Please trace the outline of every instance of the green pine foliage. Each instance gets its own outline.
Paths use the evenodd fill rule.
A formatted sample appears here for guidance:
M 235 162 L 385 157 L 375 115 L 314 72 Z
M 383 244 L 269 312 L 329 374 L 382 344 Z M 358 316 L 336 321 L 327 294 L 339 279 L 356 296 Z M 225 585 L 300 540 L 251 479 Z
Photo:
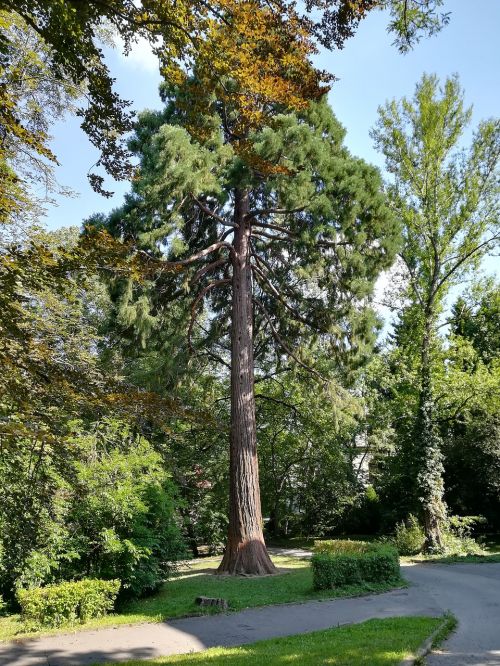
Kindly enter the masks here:
M 351 156 L 342 144 L 344 132 L 325 100 L 312 105 L 302 115 L 277 115 L 272 126 L 250 136 L 253 157 L 247 163 L 233 150 L 234 139 L 224 129 L 223 112 L 227 113 L 229 126 L 235 118 L 207 98 L 206 115 L 200 119 L 210 136 L 204 143 L 194 140 L 183 126 L 184 93 L 165 87 L 162 92 L 167 106 L 163 112 L 143 112 L 129 147 L 139 159 L 139 173 L 123 207 L 105 219 L 98 215 L 88 222 L 106 229 L 150 258 L 151 280 L 139 285 L 118 278 L 111 285 L 117 327 L 125 333 L 134 333 L 142 343 L 161 329 L 167 312 L 176 318 L 177 327 L 187 330 L 190 304 L 195 317 L 204 301 L 211 314 L 202 327 L 193 325 L 193 344 L 203 347 L 227 343 L 230 264 L 226 245 L 203 255 L 197 263 L 178 264 L 223 239 L 230 243 L 235 188 L 247 188 L 255 221 L 252 242 L 257 353 L 262 359 L 274 351 L 279 362 L 286 350 L 322 335 L 328 342 L 328 352 L 349 369 L 364 362 L 369 355 L 379 325 L 368 304 L 378 272 L 390 266 L 398 241 L 398 228 L 386 205 L 377 169 Z M 296 351 L 299 362 L 308 362 L 305 344 Z M 184 312 L 175 305 L 184 302 Z M 283 228 L 282 232 L 267 225 Z

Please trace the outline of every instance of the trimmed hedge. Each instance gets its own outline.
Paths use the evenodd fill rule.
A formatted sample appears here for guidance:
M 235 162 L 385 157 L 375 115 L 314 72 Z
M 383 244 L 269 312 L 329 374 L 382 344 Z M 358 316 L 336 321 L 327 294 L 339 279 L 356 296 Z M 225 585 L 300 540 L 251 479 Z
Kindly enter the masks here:
M 330 552 L 323 548 L 312 556 L 313 584 L 315 589 L 329 589 L 367 582 L 386 582 L 398 579 L 400 575 L 399 566 L 399 558 L 397 550 L 390 545 L 374 543 L 356 542 L 363 545 L 343 552 L 340 546 L 334 546 Z
M 58 627 L 66 623 L 78 621 L 83 623 L 92 618 L 101 617 L 113 609 L 115 600 L 121 585 L 120 580 L 108 580 L 88 579 L 86 580 L 50 585 L 42 588 L 20 589 L 17 593 L 17 598 L 21 607 L 22 618 L 31 628 L 46 627 Z
M 359 553 L 366 552 L 372 544 L 364 541 L 346 540 L 334 539 L 336 540 L 326 540 L 314 541 L 314 553 L 333 554 L 340 554 Z

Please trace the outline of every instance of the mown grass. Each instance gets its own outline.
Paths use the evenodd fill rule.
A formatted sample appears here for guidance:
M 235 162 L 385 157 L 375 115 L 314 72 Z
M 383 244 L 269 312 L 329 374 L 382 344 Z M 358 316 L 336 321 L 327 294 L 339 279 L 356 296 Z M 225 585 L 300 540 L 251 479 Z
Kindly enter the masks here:
M 394 666 L 409 654 L 414 653 L 424 640 L 436 630 L 442 622 L 442 618 L 415 617 L 372 620 L 359 624 L 283 638 L 262 641 L 235 648 L 215 648 L 198 653 L 165 657 L 153 660 L 137 660 L 126 662 L 123 666 L 181 665 L 186 666 L 281 666 L 285 664 L 296 664 L 302 666 L 317 666 L 322 664 L 332 666 Z
M 124 605 L 118 613 L 94 620 L 82 625 L 70 625 L 57 630 L 27 633 L 19 616 L 12 616 L 0 619 L 0 640 L 5 641 L 30 636 L 100 628 L 132 623 L 151 622 L 158 622 L 169 619 L 203 614 L 195 603 L 196 596 L 219 597 L 228 600 L 230 611 L 236 611 L 251 607 L 341 597 L 349 597 L 381 592 L 407 584 L 402 579 L 389 583 L 378 584 L 374 583 L 350 586 L 333 590 L 315 591 L 312 585 L 312 573 L 309 560 L 296 558 L 274 557 L 274 561 L 281 571 L 279 575 L 263 577 L 241 577 L 217 576 L 213 575 L 221 558 L 192 562 L 181 568 L 176 576 L 164 584 L 156 595 Z M 217 612 L 215 608 L 204 612 Z

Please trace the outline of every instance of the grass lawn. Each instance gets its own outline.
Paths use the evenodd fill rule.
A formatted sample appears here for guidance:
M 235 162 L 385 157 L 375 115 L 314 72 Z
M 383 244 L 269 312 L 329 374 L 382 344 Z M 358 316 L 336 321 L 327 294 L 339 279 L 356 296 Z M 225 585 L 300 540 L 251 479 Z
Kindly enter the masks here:
M 181 568 L 176 577 L 165 583 L 156 595 L 130 603 L 120 609 L 118 613 L 88 622 L 84 625 L 74 625 L 56 630 L 38 632 L 36 635 L 107 627 L 122 624 L 146 622 L 157 622 L 167 619 L 201 614 L 200 609 L 195 603 L 196 596 L 220 597 L 228 599 L 230 610 L 235 611 L 250 607 L 327 598 L 357 596 L 370 593 L 385 591 L 394 587 L 407 585 L 402 579 L 391 584 L 365 584 L 331 590 L 315 591 L 312 586 L 312 573 L 309 561 L 296 558 L 274 557 L 274 563 L 284 572 L 280 575 L 264 577 L 233 577 L 212 575 L 218 565 L 220 558 L 194 561 Z M 18 615 L 0 618 L 0 640 L 8 640 L 35 635 L 34 633 L 27 634 Z M 211 609 L 204 612 L 215 612 Z
M 194 666 L 275 666 L 287 664 L 295 664 L 302 666 L 315 666 L 323 664 L 333 666 L 395 666 L 407 655 L 414 652 L 430 634 L 434 632 L 443 622 L 443 618 L 414 617 L 373 620 L 358 624 L 311 633 L 263 641 L 235 648 L 214 648 L 198 653 L 166 657 L 153 660 L 136 660 L 127 662 L 121 666 L 154 666 L 152 664 Z

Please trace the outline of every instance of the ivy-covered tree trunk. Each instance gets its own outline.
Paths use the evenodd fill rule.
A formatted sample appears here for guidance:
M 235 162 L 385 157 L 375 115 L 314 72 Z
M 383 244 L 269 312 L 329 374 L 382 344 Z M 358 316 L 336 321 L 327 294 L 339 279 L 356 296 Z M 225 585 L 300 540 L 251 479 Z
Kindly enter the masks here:
M 248 212 L 248 193 L 239 189 L 235 194 L 235 224 L 232 289 L 231 368 L 231 423 L 230 446 L 230 501 L 228 539 L 224 556 L 218 572 L 233 574 L 269 574 L 277 572 L 266 550 L 263 536 L 257 451 L 254 385 L 252 279 L 250 259 L 250 246 L 251 224 L 245 217 Z
M 415 435 L 420 462 L 420 469 L 418 477 L 418 488 L 422 505 L 424 528 L 426 539 L 425 548 L 426 552 L 440 552 L 443 548 L 441 528 L 443 521 L 446 517 L 446 511 L 443 499 L 444 488 L 443 477 L 444 471 L 441 448 L 441 440 L 434 423 L 434 407 L 432 385 L 432 376 L 430 356 L 433 324 L 432 310 L 428 308 L 425 314 L 425 319 L 421 350 L 421 384 L 415 430 Z

